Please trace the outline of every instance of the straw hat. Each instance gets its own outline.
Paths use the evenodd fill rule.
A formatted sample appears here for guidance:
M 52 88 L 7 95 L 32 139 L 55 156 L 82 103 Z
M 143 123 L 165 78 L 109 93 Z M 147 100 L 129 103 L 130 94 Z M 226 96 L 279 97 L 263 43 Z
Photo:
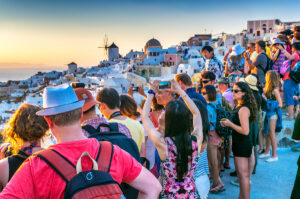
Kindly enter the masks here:
M 243 82 L 247 83 L 252 90 L 258 91 L 258 89 L 256 85 L 257 85 L 257 78 L 253 75 L 249 74 L 251 75 L 249 75 L 245 78 L 241 78 L 240 77 L 239 82 Z

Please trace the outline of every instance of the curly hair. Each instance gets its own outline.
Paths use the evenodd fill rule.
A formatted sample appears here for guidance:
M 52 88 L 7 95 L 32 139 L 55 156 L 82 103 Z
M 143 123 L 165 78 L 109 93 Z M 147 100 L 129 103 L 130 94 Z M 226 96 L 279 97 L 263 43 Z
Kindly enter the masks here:
M 266 73 L 266 85 L 265 83 L 264 93 L 267 98 L 270 99 L 275 88 L 279 88 L 280 84 L 279 86 L 279 79 L 278 75 L 275 70 L 271 70 Z
M 248 84 L 244 82 L 238 82 L 234 84 L 239 87 L 244 94 L 242 98 L 243 104 L 248 106 L 250 109 L 250 121 L 254 122 L 255 120 L 256 122 L 257 114 L 258 110 L 256 100 L 254 97 L 253 93 Z
M 30 104 L 22 104 L 17 110 L 3 130 L 2 134 L 5 139 L 5 141 L 11 144 L 13 150 L 13 154 L 17 154 L 24 142 L 35 142 L 41 139 L 45 135 L 49 128 L 47 123 L 42 116 L 36 116 L 36 112 L 42 109 L 38 106 Z

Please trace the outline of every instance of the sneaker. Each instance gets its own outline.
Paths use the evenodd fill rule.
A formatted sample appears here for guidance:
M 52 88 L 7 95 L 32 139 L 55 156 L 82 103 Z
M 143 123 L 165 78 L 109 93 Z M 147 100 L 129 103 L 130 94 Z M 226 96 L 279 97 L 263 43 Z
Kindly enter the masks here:
M 297 142 L 296 144 L 291 147 L 291 150 L 295 152 L 296 152 L 300 151 L 300 142 Z
M 270 163 L 273 162 L 278 161 L 278 157 L 273 157 L 269 158 L 265 161 Z
M 260 159 L 270 157 L 270 154 L 262 154 L 257 157 L 260 158 Z

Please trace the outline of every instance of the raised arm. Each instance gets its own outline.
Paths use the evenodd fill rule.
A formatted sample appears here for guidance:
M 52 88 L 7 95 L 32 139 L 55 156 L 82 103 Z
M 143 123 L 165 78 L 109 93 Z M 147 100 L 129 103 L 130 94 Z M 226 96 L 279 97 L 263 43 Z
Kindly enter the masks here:
M 293 61 L 294 59 L 295 61 L 295 57 L 285 50 L 283 46 L 282 48 L 281 44 L 280 46 L 278 46 L 279 49 L 284 52 L 285 57 L 289 58 L 288 59 Z
M 166 158 L 166 152 L 165 147 L 166 149 L 166 144 L 163 135 L 158 131 L 157 131 L 152 122 L 149 116 L 151 107 L 151 104 L 154 97 L 154 94 L 148 94 L 147 97 L 142 113 L 142 121 L 146 132 L 148 136 L 151 140 L 155 146 L 158 151 L 161 160 L 165 160 Z M 154 91 L 156 93 L 158 89 L 158 87 L 159 81 L 154 81 L 153 84 L 150 84 L 150 89 Z
M 229 66 L 228 62 L 226 62 L 224 72 L 225 76 L 228 75 L 228 70 Z
M 227 62 L 228 61 L 228 57 L 231 52 L 232 52 L 232 48 L 231 47 L 225 55 L 223 59 L 224 62 Z
M 180 95 L 180 96 L 184 101 L 188 108 L 191 112 L 193 116 L 193 128 L 194 130 L 192 134 L 193 135 L 197 137 L 198 147 L 199 151 L 198 152 L 200 153 L 202 141 L 203 139 L 203 128 L 201 115 L 199 110 L 191 98 L 183 91 L 179 85 L 175 80 L 171 80 L 171 91 L 174 92 L 175 92 Z
M 276 52 L 272 53 L 271 57 L 272 55 L 272 58 L 271 58 L 274 63 L 279 55 L 279 51 L 281 50 L 276 50 Z
M 252 70 L 253 68 L 254 70 L 255 66 L 251 60 L 250 59 L 249 54 L 244 52 L 243 55 L 244 59 L 245 58 L 247 66 L 248 66 L 248 69 Z M 256 58 L 257 60 L 258 55 Z

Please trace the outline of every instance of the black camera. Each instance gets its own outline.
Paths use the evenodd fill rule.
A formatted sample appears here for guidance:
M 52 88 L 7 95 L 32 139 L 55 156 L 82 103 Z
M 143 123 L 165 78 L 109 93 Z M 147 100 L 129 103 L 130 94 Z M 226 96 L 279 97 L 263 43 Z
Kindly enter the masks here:
M 72 88 L 84 88 L 85 86 L 85 84 L 84 83 L 74 82 L 72 83 L 71 84 Z

